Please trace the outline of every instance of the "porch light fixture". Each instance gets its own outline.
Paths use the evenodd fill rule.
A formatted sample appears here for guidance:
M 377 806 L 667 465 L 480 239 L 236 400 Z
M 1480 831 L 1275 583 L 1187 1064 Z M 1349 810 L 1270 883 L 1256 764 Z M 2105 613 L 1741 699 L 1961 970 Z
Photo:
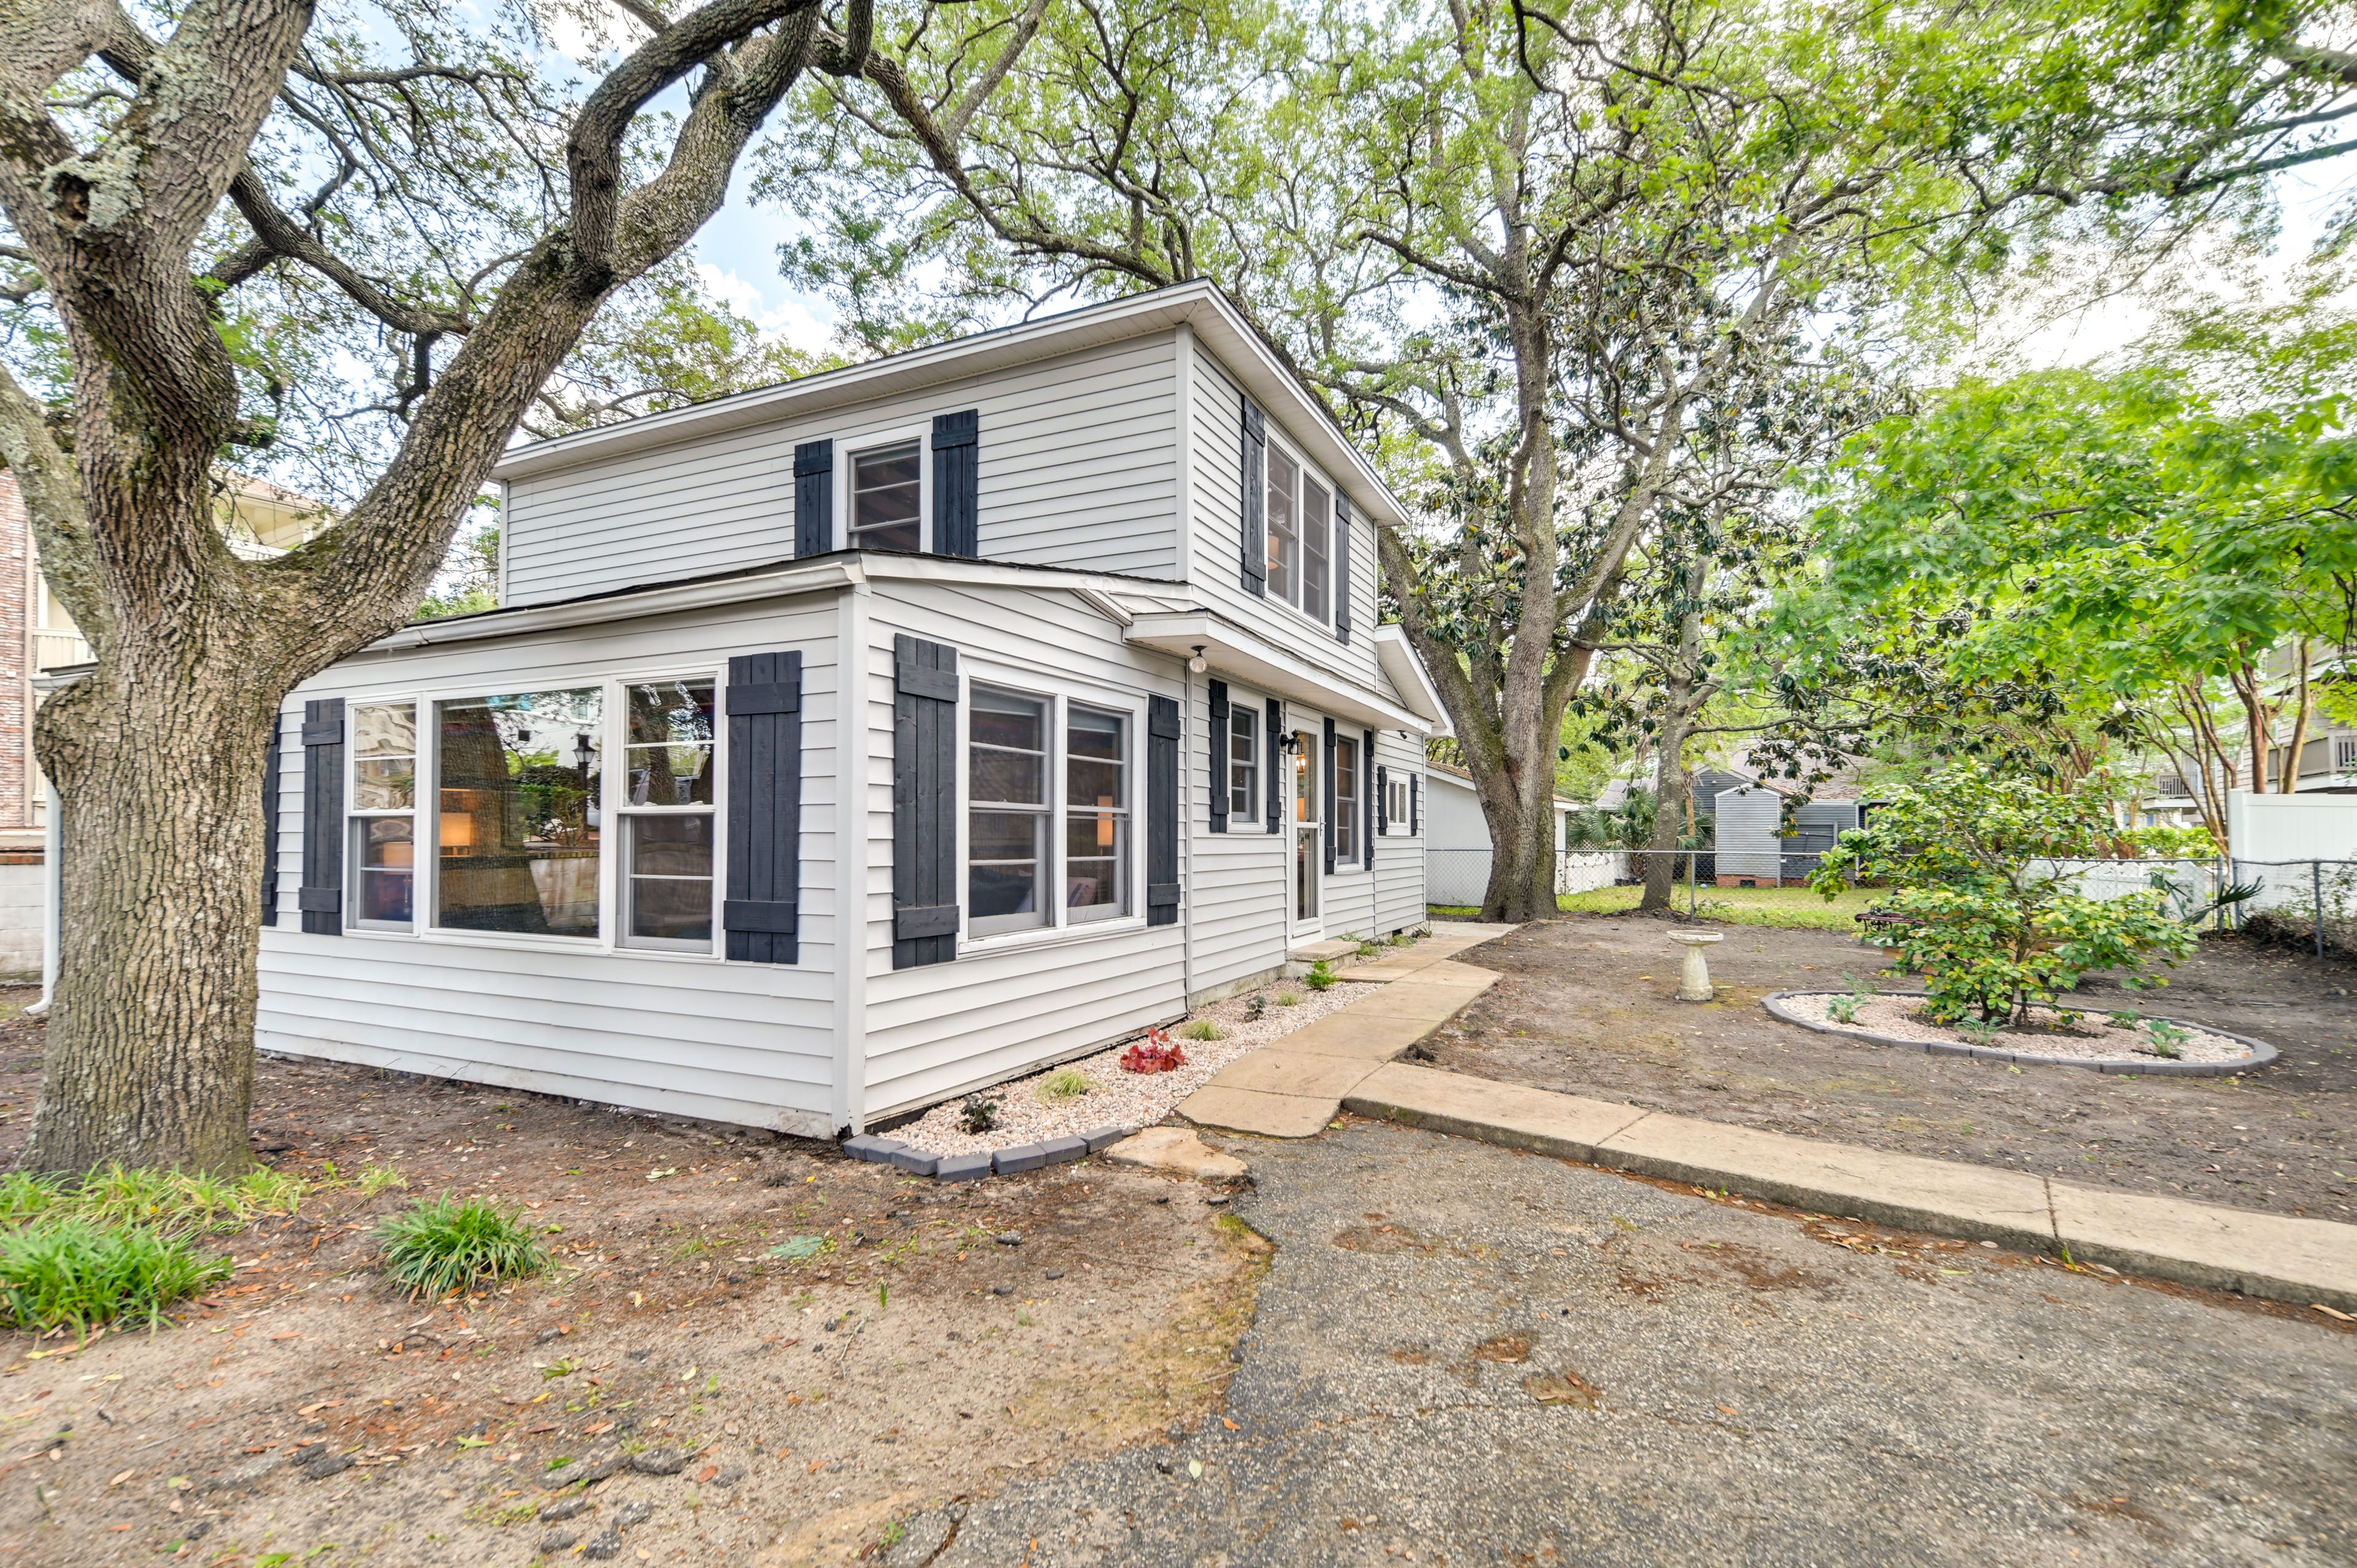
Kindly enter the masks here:
M 1280 751 L 1286 755 L 1293 756 L 1300 752 L 1301 736 L 1299 731 L 1287 731 L 1282 736 L 1278 744 Z
M 1187 667 L 1190 673 L 1202 674 L 1209 668 L 1203 654 L 1204 645 L 1194 645 L 1192 657 L 1189 660 Z

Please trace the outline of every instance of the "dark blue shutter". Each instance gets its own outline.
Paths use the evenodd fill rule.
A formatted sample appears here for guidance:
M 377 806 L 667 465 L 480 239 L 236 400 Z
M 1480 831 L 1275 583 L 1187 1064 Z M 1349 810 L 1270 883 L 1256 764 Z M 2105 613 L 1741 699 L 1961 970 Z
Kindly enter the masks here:
M 1210 770 L 1210 831 L 1224 833 L 1228 831 L 1231 802 L 1230 757 L 1232 720 L 1228 684 L 1214 679 L 1209 682 L 1210 699 L 1209 750 Z
M 1410 774 L 1410 799 L 1409 832 L 1412 837 L 1420 832 L 1420 775 Z
M 263 868 L 261 925 L 274 927 L 278 923 L 278 832 L 281 746 L 284 715 L 274 709 L 265 752 L 263 785 Z
M 794 476 L 795 516 L 795 556 L 806 557 L 828 553 L 834 548 L 833 519 L 833 441 L 823 440 L 799 445 L 795 450 Z
M 1335 757 L 1337 732 L 1334 721 L 1329 717 L 1323 722 L 1322 760 L 1324 869 L 1329 875 L 1336 871 L 1336 790 Z
M 1338 488 L 1334 495 L 1333 533 L 1334 541 L 1334 625 L 1339 642 L 1350 643 L 1352 627 L 1351 611 L 1351 602 L 1352 512 L 1348 499 Z
M 1178 703 L 1171 698 L 1150 697 L 1146 755 L 1147 877 L 1146 912 L 1148 927 L 1176 924 L 1180 896 L 1178 867 L 1178 784 L 1181 725 Z
M 798 650 L 731 657 L 725 702 L 728 743 L 726 797 L 727 838 L 722 923 L 727 961 L 791 965 L 798 963 L 802 654 Z
M 1373 775 L 1372 762 L 1376 738 L 1373 730 L 1362 731 L 1362 741 L 1354 784 L 1359 795 L 1361 818 L 1362 864 L 1371 871 L 1374 865 L 1374 846 L 1378 790 L 1370 790 L 1369 783 Z
M 935 416 L 932 428 L 934 532 L 932 553 L 970 558 L 978 557 L 978 412 L 971 410 Z
M 1388 834 L 1390 822 L 1387 798 L 1387 768 L 1378 767 L 1375 771 L 1375 801 L 1377 831 L 1379 834 Z
M 955 650 L 906 635 L 895 638 L 896 673 L 893 824 L 894 969 L 952 961 L 955 959 L 959 909 L 956 889 L 956 727 L 958 699 Z
M 1265 510 L 1265 427 L 1263 413 L 1247 397 L 1243 402 L 1241 456 L 1242 515 L 1242 585 L 1246 592 L 1265 596 L 1267 556 Z
M 303 881 L 297 896 L 303 931 L 311 934 L 341 934 L 343 905 L 345 705 L 342 698 L 307 701 L 302 734 L 305 754 Z
M 1265 723 L 1266 796 L 1267 831 L 1273 834 L 1280 832 L 1282 824 L 1282 801 L 1280 769 L 1282 756 L 1280 748 L 1283 736 L 1283 711 L 1279 702 L 1273 698 L 1267 700 Z

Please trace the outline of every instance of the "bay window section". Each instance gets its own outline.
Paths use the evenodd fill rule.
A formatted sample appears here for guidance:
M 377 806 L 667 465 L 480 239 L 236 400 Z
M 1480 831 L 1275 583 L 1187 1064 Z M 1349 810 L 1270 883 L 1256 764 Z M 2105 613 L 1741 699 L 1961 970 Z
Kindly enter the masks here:
M 438 826 L 436 925 L 457 930 L 595 939 L 600 932 L 600 872 L 604 690 L 590 687 L 445 700 L 435 703 Z
M 1072 705 L 1069 708 L 1066 733 L 1065 903 L 1070 919 L 1076 922 L 1114 918 L 1128 912 L 1129 822 L 1127 805 L 1126 719 L 1120 714 Z
M 630 683 L 624 688 L 626 786 L 622 800 L 624 917 L 619 936 L 623 946 L 709 953 L 714 940 L 716 682 L 709 678 Z
M 350 799 L 351 863 L 355 868 L 350 919 L 360 929 L 410 930 L 414 926 L 414 818 L 417 748 L 414 703 L 354 703 L 349 716 L 353 774 Z
M 1050 907 L 1044 892 L 1048 864 L 1049 803 L 1046 791 L 1049 723 L 1047 700 L 976 684 L 971 692 L 968 741 L 968 933 L 980 937 L 1049 924 Z

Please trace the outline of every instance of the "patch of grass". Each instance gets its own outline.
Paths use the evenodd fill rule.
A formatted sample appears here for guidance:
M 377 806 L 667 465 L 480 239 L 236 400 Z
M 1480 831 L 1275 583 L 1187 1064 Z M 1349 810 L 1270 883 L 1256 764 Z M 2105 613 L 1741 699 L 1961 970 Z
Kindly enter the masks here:
M 359 1184 L 364 1197 L 373 1197 L 390 1189 L 406 1189 L 407 1178 L 398 1168 L 388 1165 L 372 1165 L 361 1174 Z
M 417 1295 L 439 1296 L 452 1291 L 537 1273 L 547 1265 L 547 1255 L 512 1214 L 479 1201 L 457 1201 L 447 1192 L 438 1199 L 417 1201 L 381 1223 L 376 1231 L 388 1276 Z
M 234 1272 L 229 1259 L 199 1257 L 186 1239 L 166 1235 L 146 1226 L 110 1227 L 81 1218 L 44 1219 L 0 1237 L 0 1311 L 10 1326 L 39 1333 L 70 1325 L 83 1337 L 97 1326 L 127 1321 L 145 1326 L 157 1323 L 170 1305 L 229 1279 Z
M 1291 1007 L 1300 1004 L 1304 998 L 1298 993 L 1288 990 L 1277 993 L 1275 999 L 1277 1005 L 1284 1007 Z
M 1043 1101 L 1056 1102 L 1083 1096 L 1091 1091 L 1092 1085 L 1084 1074 L 1074 1069 L 1065 1068 L 1049 1073 L 1041 1079 L 1037 1092 Z
M 234 1178 L 199 1173 L 126 1167 L 115 1163 L 78 1178 L 16 1172 L 0 1178 L 0 1224 L 21 1225 L 38 1219 L 85 1220 L 102 1227 L 147 1226 L 167 1236 L 237 1230 L 265 1214 L 294 1214 L 309 1187 L 301 1178 L 262 1168 Z
M 1226 1031 L 1213 1020 L 1200 1019 L 1185 1025 L 1177 1031 L 1179 1037 L 1200 1042 L 1211 1042 L 1227 1038 Z
M 1697 910 L 1703 919 L 1727 924 L 1819 929 L 1855 933 L 1858 929 L 1854 918 L 1883 895 L 1877 889 L 1851 889 L 1830 901 L 1805 886 L 1702 889 Z M 1608 887 L 1558 897 L 1558 907 L 1566 913 L 1623 913 L 1635 910 L 1642 896 L 1641 886 Z M 1674 908 L 1683 912 L 1687 907 L 1685 889 L 1681 885 L 1674 897 Z

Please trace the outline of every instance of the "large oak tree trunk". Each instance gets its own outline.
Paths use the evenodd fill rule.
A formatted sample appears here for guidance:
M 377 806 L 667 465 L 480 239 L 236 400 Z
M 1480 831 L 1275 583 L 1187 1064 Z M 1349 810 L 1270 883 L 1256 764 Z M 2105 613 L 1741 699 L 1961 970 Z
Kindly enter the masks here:
M 228 650 L 206 657 L 180 649 L 105 662 L 89 679 L 45 705 L 36 725 L 38 755 L 59 791 L 63 897 L 59 975 L 49 1016 L 50 1043 L 24 1165 L 34 1170 L 74 1171 L 113 1160 L 233 1174 L 252 1164 L 248 1140 L 262 864 L 267 850 L 263 793 L 267 742 L 283 682 Z

